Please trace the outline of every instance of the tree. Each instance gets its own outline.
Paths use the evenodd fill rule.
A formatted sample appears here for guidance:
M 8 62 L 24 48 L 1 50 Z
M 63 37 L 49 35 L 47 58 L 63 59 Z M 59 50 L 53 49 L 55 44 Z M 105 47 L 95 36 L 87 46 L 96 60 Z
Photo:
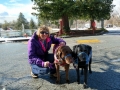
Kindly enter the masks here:
M 16 29 L 15 26 L 17 22 L 14 20 L 10 22 L 9 23 L 9 27 L 14 30 Z
M 35 29 L 36 27 L 35 23 L 31 17 L 31 19 L 29 25 L 30 29 Z
M 41 22 L 39 18 L 38 19 L 38 25 L 36 26 L 40 26 Z
M 0 23 L 0 28 L 2 28 L 2 23 Z
M 55 20 L 62 19 L 65 32 L 69 32 L 70 28 L 69 27 L 69 23 L 68 18 L 73 16 L 74 13 L 71 12 L 75 11 L 73 9 L 75 8 L 69 8 L 73 6 L 75 2 L 71 0 L 67 1 L 61 0 L 46 0 L 48 1 L 44 0 L 32 0 L 36 6 L 32 8 L 38 11 L 38 13 L 32 13 L 33 15 L 37 15 L 39 19 L 40 18 L 50 20 Z
M 91 23 L 91 25 L 92 27 L 92 22 L 93 24 L 94 20 L 98 20 L 98 21 L 102 20 L 102 21 L 106 19 L 110 19 L 110 14 L 112 11 L 114 5 L 112 5 L 112 1 L 114 0 L 89 0 L 91 1 L 87 0 L 85 4 L 84 2 L 84 9 L 83 7 L 84 14 L 84 18 L 90 19 Z
M 70 28 L 69 27 L 69 19 L 76 19 L 80 18 L 80 19 L 99 20 L 103 18 L 103 19 L 107 19 L 110 18 L 110 14 L 112 5 L 111 5 L 113 0 L 31 0 L 34 2 L 35 6 L 32 8 L 38 11 L 38 13 L 31 13 L 34 15 L 38 16 L 38 18 L 43 18 L 49 20 L 55 20 L 62 19 L 63 23 L 63 25 L 65 32 L 69 32 Z
M 4 24 L 2 24 L 2 28 L 5 30 L 7 30 L 9 25 L 9 24 L 5 19 Z
M 21 30 L 22 30 L 22 24 L 23 24 L 25 29 L 29 29 L 29 24 L 27 20 L 25 19 L 24 15 L 20 12 L 19 16 L 17 20 L 16 27 L 16 29 Z

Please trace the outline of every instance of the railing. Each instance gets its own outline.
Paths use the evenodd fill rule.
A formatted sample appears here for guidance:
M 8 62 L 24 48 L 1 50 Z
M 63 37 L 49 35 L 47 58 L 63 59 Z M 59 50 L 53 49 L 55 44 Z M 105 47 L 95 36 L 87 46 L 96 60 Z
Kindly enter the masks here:
M 22 30 L 0 30 L 0 37 L 6 37 L 4 38 L 13 37 L 22 37 L 26 34 L 28 36 L 32 36 L 32 34 L 38 29 L 29 30 L 31 29 L 24 29 L 24 31 Z M 60 30 L 57 28 L 52 28 L 51 30 L 50 28 L 50 33 L 58 32 Z
M 33 30 L 25 29 L 24 32 L 21 30 L 8 30 L 0 31 L 0 37 L 23 37 L 26 33 L 27 36 L 31 36 L 33 33 L 34 32 L 37 30 Z

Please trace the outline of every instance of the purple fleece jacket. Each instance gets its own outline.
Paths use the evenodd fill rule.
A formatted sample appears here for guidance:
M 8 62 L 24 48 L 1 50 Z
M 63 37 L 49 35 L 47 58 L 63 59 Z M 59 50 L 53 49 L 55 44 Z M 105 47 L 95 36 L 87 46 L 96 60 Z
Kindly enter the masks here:
M 59 44 L 61 42 L 65 42 L 66 43 L 63 39 L 59 38 L 54 38 L 54 36 L 50 36 L 50 37 L 46 39 L 46 51 L 44 51 L 41 44 L 40 44 L 38 36 L 36 34 L 36 32 L 35 32 L 32 37 L 28 42 L 28 58 L 29 64 L 35 64 L 39 66 L 44 67 L 44 58 L 45 56 L 48 52 L 51 46 L 51 44 Z

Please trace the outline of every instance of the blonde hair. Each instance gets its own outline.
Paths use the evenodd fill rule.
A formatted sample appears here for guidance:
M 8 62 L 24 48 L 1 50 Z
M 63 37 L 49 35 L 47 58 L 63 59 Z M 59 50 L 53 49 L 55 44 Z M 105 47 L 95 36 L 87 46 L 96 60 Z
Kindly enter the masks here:
M 50 31 L 49 27 L 48 27 L 44 25 L 42 26 L 40 26 L 37 31 L 36 33 L 39 37 L 41 31 L 45 31 L 49 33 L 50 36 Z

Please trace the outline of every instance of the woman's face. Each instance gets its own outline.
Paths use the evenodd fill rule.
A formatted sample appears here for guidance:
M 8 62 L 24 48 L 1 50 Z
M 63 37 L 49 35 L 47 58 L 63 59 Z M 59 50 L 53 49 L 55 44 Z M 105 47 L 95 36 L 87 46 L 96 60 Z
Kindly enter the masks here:
M 40 33 L 40 37 L 43 41 L 44 40 L 48 37 L 49 33 L 50 32 L 45 31 L 41 31 Z

